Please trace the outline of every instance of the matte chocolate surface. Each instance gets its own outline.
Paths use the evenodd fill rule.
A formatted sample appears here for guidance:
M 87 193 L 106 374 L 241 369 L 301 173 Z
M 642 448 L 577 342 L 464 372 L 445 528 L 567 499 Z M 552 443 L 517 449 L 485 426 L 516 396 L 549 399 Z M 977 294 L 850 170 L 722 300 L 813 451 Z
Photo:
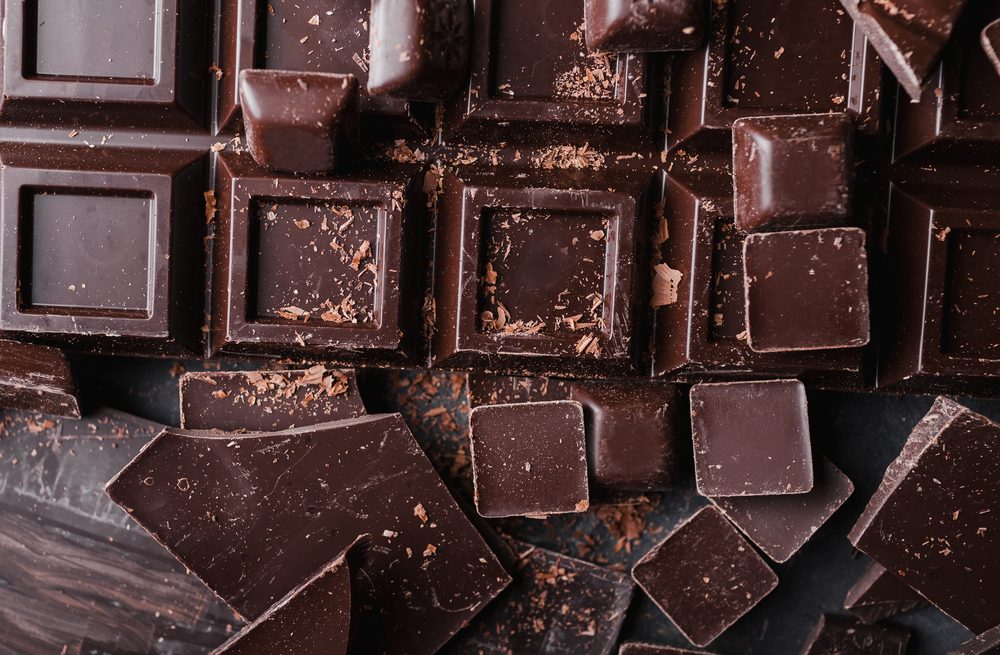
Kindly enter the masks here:
M 482 516 L 490 518 L 513 516 L 539 516 L 586 511 L 589 506 L 587 460 L 583 411 L 580 403 L 573 401 L 552 401 L 532 403 L 477 406 L 470 413 L 470 443 L 476 508 Z
M 707 655 L 712 655 L 705 651 L 699 650 L 697 651 L 669 646 L 662 646 L 650 644 L 638 643 L 624 643 L 619 650 L 619 655 L 694 655 L 698 654 Z
M 828 228 L 818 230 L 792 231 L 750 235 L 744 243 L 744 267 L 746 302 L 746 329 L 749 347 L 760 352 L 858 347 L 869 343 L 871 330 L 868 291 L 868 265 L 864 230 L 853 228 Z
M 484 541 L 463 514 L 398 415 L 364 417 L 282 432 L 251 434 L 165 430 L 108 485 L 108 494 L 243 617 L 254 621 L 367 529 L 372 535 L 371 559 L 364 568 L 362 598 L 364 620 L 374 622 L 365 634 L 372 642 L 365 645 L 369 653 L 433 653 L 511 581 Z
M 1000 426 L 950 400 L 940 397 L 925 418 L 916 426 L 899 457 L 887 469 L 882 483 L 849 535 L 853 544 L 886 568 L 901 576 L 905 582 L 937 607 L 973 631 L 986 631 L 1000 622 L 1000 572 L 994 564 L 1000 537 L 1000 471 L 994 453 L 1000 445 Z
M 570 400 L 572 385 L 569 381 L 549 378 L 498 376 L 470 372 L 467 376 L 467 386 L 470 406 L 521 403 L 545 401 Z
M 976 637 L 963 645 L 957 650 L 948 655 L 995 655 L 1000 652 L 1000 625 Z
M 910 637 L 910 631 L 903 627 L 890 624 L 866 625 L 855 619 L 832 615 L 822 615 L 801 655 L 905 655 Z
M 844 607 L 866 623 L 874 623 L 890 617 L 927 606 L 927 602 L 916 592 L 897 577 L 876 562 L 871 562 L 860 579 L 849 591 L 844 603 Z
M 27 344 L 0 339 L 0 408 L 31 410 L 52 415 L 80 418 L 80 411 L 73 375 L 66 357 L 58 350 L 39 345 Z
M 646 2 L 631 2 L 619 0 L 585 0 L 585 18 L 587 47 L 592 51 L 637 52 L 671 51 L 695 49 L 703 44 L 707 27 L 707 0 L 653 0 Z
M 695 385 L 690 392 L 695 471 L 698 492 L 707 497 L 730 496 L 757 496 L 783 494 L 803 494 L 813 489 L 814 477 L 805 389 L 801 382 L 794 380 L 721 383 Z
M 634 565 L 632 575 L 636 582 L 689 640 L 697 646 L 707 646 L 777 586 L 778 578 L 751 546 L 717 509 L 707 507 L 700 510 L 679 526 Z

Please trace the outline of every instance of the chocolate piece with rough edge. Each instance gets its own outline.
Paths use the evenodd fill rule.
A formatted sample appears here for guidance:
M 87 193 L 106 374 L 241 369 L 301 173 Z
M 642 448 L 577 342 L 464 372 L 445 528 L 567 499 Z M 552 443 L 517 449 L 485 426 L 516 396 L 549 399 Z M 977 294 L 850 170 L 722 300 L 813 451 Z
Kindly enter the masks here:
M 740 118 L 733 124 L 733 180 L 735 221 L 738 228 L 746 232 L 805 227 L 827 227 L 848 224 L 852 218 L 852 203 L 855 173 L 853 145 L 854 123 L 845 113 Z
M 853 348 L 866 345 L 870 340 L 870 328 L 868 288 L 868 264 L 864 230 L 856 228 L 824 228 L 826 229 L 751 234 L 744 243 L 744 279 L 746 298 L 745 314 L 748 343 L 751 349 L 760 352 Z
M 805 387 L 798 380 L 774 380 L 769 381 L 699 384 L 692 387 L 690 392 L 696 485 L 699 493 L 707 497 L 732 496 L 758 496 L 788 494 L 803 494 L 813 489 L 814 475 Z
M 519 560 L 512 584 L 442 650 L 442 655 L 471 655 L 519 653 L 564 653 L 576 655 L 611 655 L 622 627 L 633 594 L 634 584 L 627 576 L 614 570 L 523 543 L 515 542 Z
M 708 19 L 707 0 L 649 0 L 638 2 L 631 0 L 585 0 L 585 18 L 587 47 L 593 51 L 632 52 L 649 52 L 691 50 L 699 47 L 704 43 Z
M 623 643 L 619 651 L 619 655 L 713 655 L 705 651 L 699 650 L 697 651 L 669 646 L 633 642 L 631 643 Z
M 680 394 L 677 387 L 655 383 L 595 382 L 573 382 L 571 398 L 583 404 L 588 448 L 590 481 L 604 488 L 631 491 L 650 491 L 668 488 L 677 483 L 680 467 L 679 456 L 680 444 L 679 416 Z
M 811 491 L 801 494 L 745 497 L 721 497 L 709 499 L 721 512 L 772 560 L 779 563 L 787 562 L 846 501 L 855 490 L 851 480 L 824 456 L 815 457 L 814 485 Z
M 549 378 L 498 376 L 477 373 L 469 373 L 467 377 L 467 386 L 470 406 L 521 403 L 545 401 L 570 400 L 572 386 L 569 381 Z
M 823 614 L 811 633 L 801 655 L 905 655 L 910 637 L 910 630 L 904 627 L 891 624 L 866 625 L 852 618 Z
M 981 33 L 981 42 L 986 53 L 996 69 L 998 74 L 1000 74 L 1000 18 L 986 26 Z
M 367 92 L 374 96 L 386 96 L 431 101 L 443 100 L 450 96 L 468 75 L 472 18 L 469 0 L 417 0 L 401 3 L 390 0 L 372 0 Z
M 947 398 L 938 398 L 926 416 L 917 424 L 898 458 L 888 466 L 882 482 L 848 537 L 857 548 L 894 573 L 939 609 L 975 632 L 985 631 L 1000 623 L 1000 569 L 994 565 L 1000 548 L 1000 467 L 994 454 L 1000 449 L 1000 426 Z
M 949 652 L 949 655 L 996 655 L 1000 654 L 1000 625 L 976 637 L 962 645 L 957 650 Z
M 893 616 L 927 606 L 927 601 L 897 577 L 876 562 L 871 562 L 860 579 L 849 590 L 844 602 L 844 608 L 850 611 L 864 622 L 871 624 Z
M 254 69 L 241 70 L 239 85 L 248 147 L 256 162 L 267 168 L 285 172 L 322 173 L 343 166 L 344 162 L 353 160 L 359 138 L 357 79 L 352 75 Z
M 700 647 L 708 645 L 770 593 L 778 585 L 778 578 L 752 547 L 717 509 L 706 506 L 686 520 L 634 565 L 631 576 L 689 641 Z
M 211 655 L 257 655 L 265 652 L 271 655 L 350 655 L 358 652 L 356 646 L 358 625 L 355 617 L 359 613 L 358 602 L 352 589 L 355 585 L 355 578 L 365 561 L 370 543 L 369 535 L 362 535 L 350 546 L 270 608 L 258 619 L 245 627 Z
M 321 364 L 308 369 L 292 370 L 232 371 L 187 373 L 180 380 L 180 411 L 181 427 L 185 429 L 215 429 L 227 431 L 269 432 L 357 417 L 366 413 L 358 388 L 354 370 L 329 369 Z
M 913 101 L 920 101 L 923 84 L 930 78 L 951 35 L 956 21 L 968 0 L 895 0 L 888 2 L 877 0 L 840 0 L 859 27 L 863 30 L 873 46 Z
M 363 569 L 362 620 L 372 622 L 363 653 L 429 654 L 435 652 L 511 581 L 509 575 L 456 504 L 399 415 L 377 415 L 273 433 L 245 434 L 165 430 L 107 485 L 108 494 L 242 616 L 253 621 L 363 532 L 372 533 L 371 558 Z
M 72 418 L 80 418 L 80 410 L 73 375 L 66 357 L 59 350 L 43 346 L 0 339 L 0 407 L 35 411 L 47 414 Z
M 488 518 L 515 516 L 545 516 L 551 514 L 582 512 L 589 508 L 587 459 L 582 405 L 574 401 L 551 401 L 544 402 L 498 405 L 483 405 L 473 408 L 470 414 L 470 452 L 472 460 L 475 504 L 480 514 Z

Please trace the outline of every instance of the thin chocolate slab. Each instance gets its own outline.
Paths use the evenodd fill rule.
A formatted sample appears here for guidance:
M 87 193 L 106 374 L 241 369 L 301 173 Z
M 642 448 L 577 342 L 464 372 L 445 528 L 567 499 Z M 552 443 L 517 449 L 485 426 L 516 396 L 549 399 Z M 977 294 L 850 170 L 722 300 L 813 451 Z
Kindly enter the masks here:
M 470 372 L 467 377 L 467 388 L 471 407 L 487 404 L 506 404 L 544 401 L 569 400 L 571 393 L 571 385 L 570 381 L 541 377 L 529 377 L 497 376 Z
M 510 653 L 562 653 L 578 655 L 612 655 L 633 594 L 634 584 L 627 576 L 613 570 L 523 543 L 516 543 L 519 561 L 512 584 L 442 651 L 443 655 L 504 655 Z
M 964 644 L 956 650 L 948 654 L 950 655 L 995 655 L 1000 654 L 1000 625 L 972 639 Z
M 716 508 L 705 507 L 686 520 L 634 565 L 632 577 L 689 641 L 698 646 L 708 645 L 770 593 L 778 585 L 778 578 L 752 547 Z
M 592 51 L 631 52 L 648 52 L 690 50 L 701 46 L 705 39 L 708 21 L 707 0 L 652 0 L 644 2 L 623 2 L 619 0 L 585 0 L 586 45 Z
M 937 607 L 973 631 L 982 632 L 1000 623 L 1000 568 L 994 565 L 1000 548 L 1000 469 L 995 454 L 1000 446 L 1000 426 L 947 398 L 938 398 L 926 416 L 917 424 L 898 458 L 887 468 L 883 481 L 849 535 L 851 543 L 895 574 Z
M 691 388 L 691 418 L 697 491 L 706 497 L 804 494 L 813 488 L 814 476 L 804 384 L 796 380 L 699 384 Z
M 697 651 L 669 646 L 664 646 L 641 643 L 626 643 L 621 646 L 618 655 L 712 655 L 706 651 L 699 650 Z
M 874 623 L 893 616 L 927 606 L 927 601 L 901 580 L 876 562 L 871 562 L 862 576 L 849 590 L 844 603 L 844 607 L 866 623 Z
M 19 409 L 72 418 L 80 418 L 80 411 L 73 376 L 66 358 L 58 349 L 0 339 L 0 408 Z
M 364 569 L 363 614 L 378 626 L 365 632 L 375 643 L 364 645 L 370 653 L 433 653 L 510 582 L 509 576 L 454 501 L 399 415 L 378 415 L 274 433 L 242 434 L 165 430 L 107 485 L 107 492 L 193 572 L 246 619 L 255 620 L 365 531 L 372 533 L 372 557 Z
M 864 230 L 856 228 L 828 228 L 749 235 L 744 244 L 744 276 L 746 299 L 746 326 L 748 343 L 751 349 L 761 352 L 853 348 L 868 344 L 871 334 L 868 289 L 868 264 Z
M 473 408 L 470 414 L 470 448 L 473 468 L 474 496 L 478 512 L 484 517 L 535 516 L 586 511 L 589 506 L 587 462 L 583 409 L 578 401 L 551 401 L 544 402 L 498 405 L 483 405 Z
M 847 500 L 854 491 L 854 486 L 848 477 L 824 456 L 814 457 L 814 486 L 810 492 L 801 494 L 744 497 L 710 498 L 711 502 L 739 529 L 771 559 L 780 563 L 788 561 Z
M 1000 20 L 995 20 L 984 28 L 981 33 L 981 42 L 986 53 L 996 69 L 998 74 L 1000 74 Z
M 889 624 L 866 625 L 854 619 L 833 615 L 823 615 L 811 633 L 801 655 L 905 655 L 910 637 L 910 631 L 905 627 Z

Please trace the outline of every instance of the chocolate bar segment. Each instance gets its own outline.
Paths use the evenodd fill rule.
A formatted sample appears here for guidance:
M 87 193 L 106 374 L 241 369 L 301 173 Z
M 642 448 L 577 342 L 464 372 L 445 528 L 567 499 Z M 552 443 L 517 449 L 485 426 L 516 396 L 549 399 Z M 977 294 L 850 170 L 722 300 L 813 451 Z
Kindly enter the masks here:
M 81 418 L 72 371 L 65 356 L 58 349 L 0 339 L 0 408 L 20 409 L 73 418 Z
M 823 615 L 811 634 L 801 655 L 868 655 L 875 652 L 884 655 L 902 655 L 906 654 L 911 632 L 905 627 L 889 624 L 866 625 L 854 619 L 832 615 Z
M 948 655 L 995 655 L 1000 653 L 1000 625 L 976 637 L 962 645 L 959 649 L 953 651 Z
M 864 622 L 871 624 L 893 616 L 927 606 L 927 602 L 916 592 L 897 577 L 876 562 L 871 562 L 862 576 L 848 592 L 843 607 L 850 611 Z
M 498 376 L 470 372 L 467 377 L 467 387 L 470 406 L 523 403 L 545 401 L 570 400 L 572 388 L 570 381 L 549 378 Z
M 699 650 L 697 651 L 669 646 L 664 646 L 640 643 L 624 643 L 621 647 L 618 655 L 712 655 L 706 651 Z
M 998 74 L 1000 74 L 1000 18 L 985 27 L 981 34 L 981 42 L 986 53 L 996 69 Z
M 697 48 L 704 42 L 707 26 L 707 0 L 655 0 L 644 2 L 632 2 L 617 0 L 585 0 L 585 17 L 587 46 L 592 51 L 631 52 L 650 52 L 688 50 Z

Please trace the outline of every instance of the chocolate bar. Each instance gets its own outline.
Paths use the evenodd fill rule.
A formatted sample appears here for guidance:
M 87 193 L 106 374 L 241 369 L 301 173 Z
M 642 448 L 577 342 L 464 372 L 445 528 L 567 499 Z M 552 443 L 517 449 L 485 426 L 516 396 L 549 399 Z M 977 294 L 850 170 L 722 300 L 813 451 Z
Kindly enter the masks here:
M 985 51 L 1000 75 L 1000 18 L 985 27 L 981 33 L 981 42 Z
M 695 49 L 704 42 L 707 25 L 707 0 L 656 0 L 640 3 L 627 3 L 614 0 L 585 0 L 585 18 L 587 47 L 592 51 L 638 52 L 673 51 Z
M 953 651 L 948 655 L 995 655 L 1000 652 L 1000 625 L 976 637 L 962 645 L 959 649 Z
M 844 602 L 844 607 L 866 623 L 871 624 L 893 616 L 927 606 L 927 602 L 916 592 L 900 579 L 875 562 L 871 562 L 860 579 L 850 588 Z
M 825 614 L 821 618 L 811 634 L 801 655 L 867 655 L 875 652 L 886 655 L 902 655 L 906 653 L 911 633 L 907 628 L 891 624 L 864 625 L 855 619 Z
M 638 643 L 624 643 L 621 647 L 618 655 L 694 655 L 698 654 L 707 655 L 712 655 L 705 651 L 701 650 L 697 651 L 669 646 L 662 646 L 650 644 Z
M 496 376 L 486 374 L 470 373 L 467 377 L 467 387 L 470 407 L 488 404 L 507 404 L 562 400 L 569 400 L 571 396 L 571 382 L 562 380 L 549 378 Z
M 0 407 L 36 411 L 41 413 L 80 419 L 80 408 L 77 400 L 73 375 L 66 357 L 58 349 L 0 339 Z

